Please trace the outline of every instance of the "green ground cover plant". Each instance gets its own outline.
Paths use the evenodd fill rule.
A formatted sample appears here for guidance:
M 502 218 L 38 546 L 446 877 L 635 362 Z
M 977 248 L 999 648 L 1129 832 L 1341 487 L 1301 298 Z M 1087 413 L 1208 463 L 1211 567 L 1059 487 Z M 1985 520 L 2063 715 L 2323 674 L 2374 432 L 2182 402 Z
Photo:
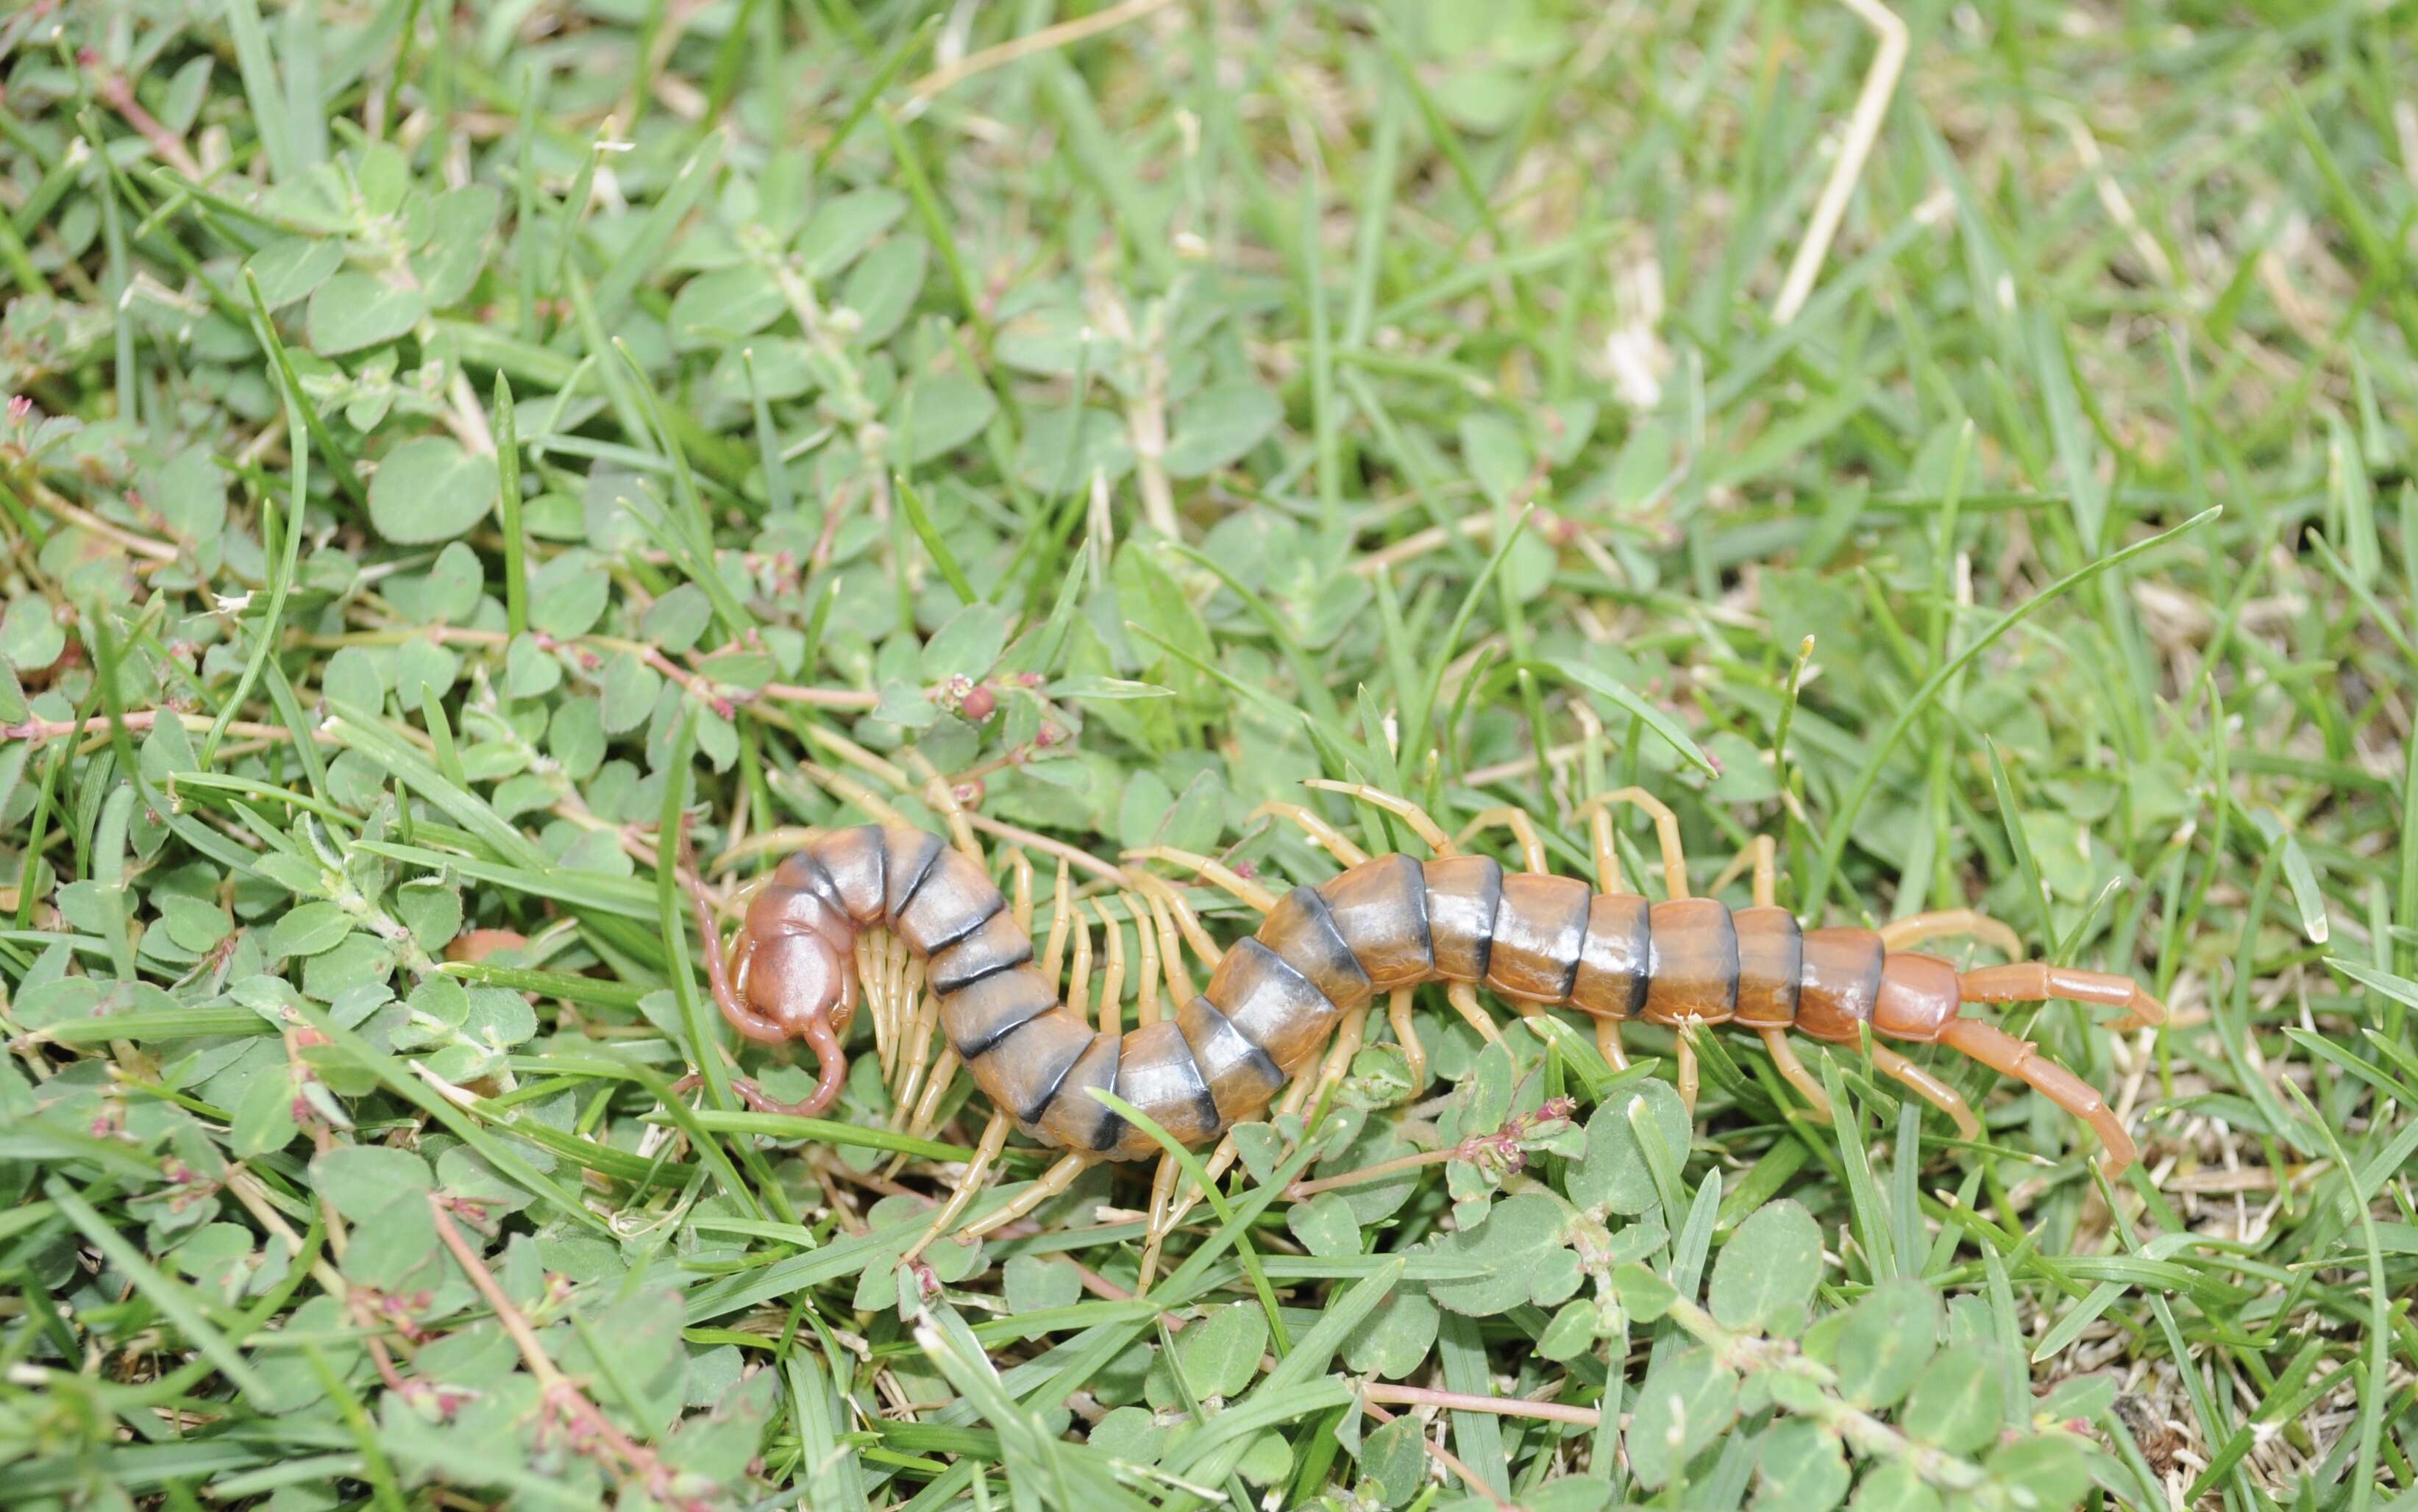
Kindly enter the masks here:
M 88 0 L 0 17 L 0 1498 L 12 1507 L 1595 1507 L 2418 1508 L 2418 647 L 2415 30 L 2395 7 L 1157 1 L 935 7 L 900 0 Z M 1669 1033 L 1638 1029 L 1618 1072 L 1571 1015 L 1513 1022 L 1491 1044 L 1423 993 L 1420 1065 L 1381 1020 L 1324 1106 L 1257 1123 L 1142 1280 L 1149 1168 L 1095 1169 L 1024 1223 L 900 1266 L 988 1112 L 964 1078 L 910 1132 L 865 1024 L 840 1104 L 812 1121 L 745 1108 L 734 1075 L 797 1098 L 812 1065 L 736 1045 L 704 989 L 678 857 L 724 898 L 813 828 L 891 809 L 932 825 L 944 788 L 1037 868 L 1036 933 L 1065 855 L 1094 963 L 1143 943 L 1099 867 L 1152 845 L 1213 854 L 1265 881 L 1317 881 L 1336 863 L 1257 806 L 1305 801 L 1370 850 L 1418 848 L 1378 810 L 1301 787 L 1324 776 L 1410 795 L 1450 827 L 1505 803 L 1532 813 L 1560 870 L 1589 871 L 1578 801 L 1634 782 L 1678 809 L 1703 891 L 1754 834 L 1779 839 L 1783 901 L 1831 924 L 1980 907 L 2048 959 L 2135 973 L 2176 1009 L 2167 1027 L 2118 1037 L 2072 1004 L 2007 1015 L 2125 1111 L 2146 1158 L 2111 1184 L 2072 1119 L 1960 1061 L 1925 1057 L 1986 1114 L 1969 1142 L 1851 1047 L 1805 1048 L 1842 1117 L 1823 1126 L 1750 1039 L 1706 1035 L 1701 1105 L 1681 1107 Z M 970 1215 L 1009 1200 L 1049 1159 L 1018 1139 Z M 1219 939 L 1250 927 L 1224 892 L 1181 881 Z M 1623 819 L 1628 875 L 1654 890 L 1651 831 Z

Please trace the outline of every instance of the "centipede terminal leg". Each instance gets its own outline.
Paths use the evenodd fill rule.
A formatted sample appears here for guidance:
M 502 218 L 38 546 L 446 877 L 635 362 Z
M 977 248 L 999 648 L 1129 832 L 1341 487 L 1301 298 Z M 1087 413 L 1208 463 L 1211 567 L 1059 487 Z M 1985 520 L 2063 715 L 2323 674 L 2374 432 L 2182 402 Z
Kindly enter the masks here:
M 2125 1008 L 2126 1014 L 2103 1027 L 2120 1034 L 2145 1026 L 2164 1025 L 2169 1017 L 2167 1008 L 2129 977 L 2035 962 L 1982 968 L 1962 973 L 1962 992 L 1965 1002 L 1994 1004 L 2053 1000 Z
M 2098 1091 L 2060 1065 L 2039 1056 L 2036 1045 L 2009 1034 L 1982 1019 L 1957 1018 L 1943 1031 L 1938 1040 L 2002 1074 L 2027 1082 L 2062 1108 L 2089 1123 L 2104 1144 L 2101 1171 L 2112 1181 L 2137 1159 L 2137 1149 L 2122 1123 Z
M 1510 831 L 1522 850 L 1524 869 L 1532 873 L 1543 873 L 1551 870 L 1547 849 L 1532 817 L 1523 809 L 1508 804 L 1482 810 L 1464 824 L 1456 840 L 1464 845 L 1476 834 L 1491 827 L 1500 826 Z
M 1340 865 L 1348 868 L 1370 859 L 1369 853 L 1321 816 L 1298 803 L 1272 801 L 1256 807 L 1249 817 L 1253 819 L 1267 817 L 1284 819 L 1302 829 L 1314 844 L 1324 850 Z
M 1922 1066 L 1885 1046 L 1875 1044 L 1871 1047 L 1874 1063 L 1887 1075 L 1905 1085 L 1951 1118 L 1958 1131 L 1959 1137 L 1969 1142 L 1982 1138 L 1981 1121 L 1962 1094 Z

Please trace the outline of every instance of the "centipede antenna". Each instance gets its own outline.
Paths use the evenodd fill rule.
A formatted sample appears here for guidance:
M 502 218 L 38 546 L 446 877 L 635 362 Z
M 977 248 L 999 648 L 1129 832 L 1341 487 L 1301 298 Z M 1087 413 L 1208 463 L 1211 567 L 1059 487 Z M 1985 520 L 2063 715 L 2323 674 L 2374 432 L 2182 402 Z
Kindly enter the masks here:
M 1304 786 L 1342 794 L 1371 804 L 1402 819 L 1431 848 L 1438 858 L 1460 854 L 1460 849 L 1435 820 L 1422 808 L 1410 801 L 1367 784 L 1343 782 L 1323 778 L 1304 779 Z
M 1370 860 L 1369 853 L 1322 817 L 1299 804 L 1272 801 L 1259 805 L 1249 818 L 1274 817 L 1288 820 L 1303 830 L 1314 844 L 1324 848 L 1342 866 L 1349 867 Z
M 1547 849 L 1531 816 L 1524 810 L 1510 804 L 1482 810 L 1463 826 L 1457 839 L 1464 844 L 1476 833 L 1498 825 L 1510 831 L 1522 850 L 1525 869 L 1532 873 L 1544 873 L 1551 870 Z

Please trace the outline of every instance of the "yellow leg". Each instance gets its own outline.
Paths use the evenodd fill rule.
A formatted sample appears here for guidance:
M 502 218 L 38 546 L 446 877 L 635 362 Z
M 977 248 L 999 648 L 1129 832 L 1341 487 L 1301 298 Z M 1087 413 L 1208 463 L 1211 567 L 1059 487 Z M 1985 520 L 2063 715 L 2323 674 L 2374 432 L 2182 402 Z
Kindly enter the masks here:
M 1404 1053 L 1415 1092 L 1425 1088 L 1428 1078 L 1427 1054 L 1417 1033 L 1412 1015 L 1413 988 L 1394 988 L 1389 1000 L 1388 1016 L 1397 1039 Z
M 1122 998 L 1126 971 L 1126 962 L 1121 923 L 1110 917 L 1101 900 L 1094 898 L 1092 907 L 1105 932 L 1106 956 L 1096 1025 L 1100 1030 L 1113 1033 L 1122 1032 Z
M 1139 977 L 1137 998 L 1137 1021 L 1141 1024 L 1155 1023 L 1159 1017 L 1160 939 L 1160 917 L 1139 893 L 1124 891 L 1119 896 L 1135 925 L 1139 946 Z
M 1458 838 L 1462 843 L 1483 829 L 1498 824 L 1510 830 L 1523 851 L 1524 868 L 1531 873 L 1543 873 L 1551 870 L 1547 850 L 1531 817 L 1524 809 L 1505 805 L 1487 809 L 1475 816 L 1462 829 Z
M 1064 1000 L 1074 1016 L 1087 1024 L 1092 1021 L 1089 1001 L 1092 970 L 1094 962 L 1090 924 L 1078 909 L 1074 916 L 1072 936 L 1074 946 Z
M 1769 835 L 1756 835 L 1733 860 L 1713 881 L 1708 893 L 1716 896 L 1742 873 L 1752 868 L 1752 900 L 1758 907 L 1772 907 L 1777 905 L 1777 876 L 1776 843 Z
M 1886 1074 L 1908 1087 L 1949 1116 L 1955 1124 L 1960 1138 L 1969 1142 L 1981 1138 L 1982 1123 L 1965 1098 L 1921 1065 L 1877 1043 L 1871 1047 L 1874 1063 Z
M 1006 848 L 1013 882 L 1011 894 L 1013 913 L 1019 926 L 1029 935 L 1033 919 L 1033 872 L 1031 861 L 1021 847 L 1012 846 Z
M 1064 953 L 1071 931 L 1079 922 L 1073 906 L 1069 868 L 1063 857 L 1059 863 L 1052 893 L 1052 924 L 1038 966 L 1044 977 L 1053 983 L 1058 981 L 1064 963 Z M 1030 919 L 1025 922 L 1026 934 L 1030 935 Z
M 1620 1035 L 1623 1019 L 1605 1016 L 1595 1019 L 1596 1040 L 1599 1052 L 1614 1071 L 1627 1070 L 1630 1064 Z
M 1579 817 L 1585 817 L 1616 803 L 1630 803 L 1651 816 L 1661 853 L 1666 896 L 1676 900 L 1690 896 L 1686 863 L 1676 814 L 1658 798 L 1638 787 L 1631 787 L 1588 799 L 1578 810 Z
M 932 1133 L 940 1104 L 945 1095 L 954 1076 L 961 1062 L 954 1047 L 944 1046 L 934 1063 L 930 1078 L 908 1123 L 908 1133 L 920 1138 L 927 1138 Z
M 1150 885 L 1158 879 L 1144 877 L 1139 879 L 1155 926 L 1153 932 L 1157 938 L 1161 970 L 1170 997 L 1178 1005 L 1190 1002 L 1194 989 L 1182 960 L 1183 940 L 1179 937 L 1176 919 L 1161 899 L 1159 888 Z M 1141 1006 L 1139 1022 L 1145 1026 L 1157 1021 L 1157 1003 L 1147 1000 Z M 1171 888 L 1164 889 L 1178 908 L 1182 903 Z
M 1320 816 L 1299 804 L 1269 801 L 1253 811 L 1251 817 L 1282 817 L 1297 825 L 1319 846 L 1327 850 L 1341 866 L 1349 867 L 1369 860 L 1369 854 Z
M 902 755 L 903 763 L 924 780 L 926 802 L 941 813 L 951 834 L 954 847 L 978 864 L 987 869 L 985 856 L 954 790 L 944 777 L 920 751 L 910 746 Z
M 1365 1004 L 1345 1014 L 1321 1067 L 1320 1073 L 1305 1105 L 1314 1110 L 1348 1075 L 1351 1062 L 1364 1043 L 1368 1008 Z
M 1766 1029 L 1758 1031 L 1776 1068 L 1805 1100 L 1817 1121 L 1826 1123 L 1832 1122 L 1833 1109 L 1826 1092 L 1795 1051 L 1784 1030 Z
M 1160 921 L 1162 937 L 1162 966 L 1171 992 L 1179 1003 L 1190 1001 L 1189 979 L 1182 970 L 1181 948 L 1176 943 L 1177 932 L 1201 960 L 1204 970 L 1214 972 L 1224 952 L 1209 935 L 1192 909 L 1171 882 L 1147 873 L 1136 873 L 1135 883 L 1150 900 L 1154 918 Z
M 2024 953 L 2019 936 L 2007 924 L 1967 908 L 1920 913 L 1884 924 L 1878 931 L 1887 951 L 1910 951 L 1937 939 L 1967 938 L 1980 941 L 2010 958 L 2021 959 Z
M 1156 846 L 1121 851 L 1121 860 L 1161 860 L 1183 868 L 1223 889 L 1263 916 L 1274 909 L 1279 898 L 1256 883 L 1240 876 L 1219 861 L 1171 847 Z
M 1035 1183 L 1002 1208 L 968 1226 L 962 1232 L 967 1239 L 979 1238 L 1028 1215 L 1042 1204 L 1064 1193 L 1077 1178 L 1093 1164 L 1095 1157 L 1082 1153 L 1068 1153 L 1053 1163 Z
M 979 1190 L 989 1169 L 1002 1149 L 1013 1123 L 1004 1113 L 994 1113 L 986 1125 L 972 1160 L 931 1223 L 901 1257 L 901 1264 L 912 1263 L 941 1235 L 951 1230 Z
M 1684 1107 L 1692 1115 L 1697 1105 L 1700 1089 L 1700 1066 L 1693 1041 L 1698 1026 L 1694 1020 L 1691 1020 L 1676 1026 L 1676 1087 Z
M 1459 854 L 1459 849 L 1433 818 L 1421 808 L 1409 801 L 1365 784 L 1348 783 L 1321 778 L 1306 780 L 1304 786 L 1341 793 L 1370 803 L 1400 817 L 1429 845 L 1437 857 Z
M 1452 983 L 1447 985 L 1446 998 L 1451 1006 L 1490 1044 L 1501 1040 L 1501 1032 L 1477 1000 L 1474 985 L 1467 983 Z
M 1156 1163 L 1148 1212 L 1148 1232 L 1162 1233 L 1162 1222 L 1171 1204 L 1175 1184 L 1182 1169 L 1171 1155 L 1163 1153 Z M 1154 1241 L 1146 1243 L 1139 1266 L 1135 1295 L 1146 1294 L 1156 1272 L 1159 1259 L 1159 1244 Z
M 1597 874 L 1597 885 L 1599 893 L 1610 894 L 1622 893 L 1622 872 L 1608 805 L 1593 804 L 1581 811 L 1588 823 Z

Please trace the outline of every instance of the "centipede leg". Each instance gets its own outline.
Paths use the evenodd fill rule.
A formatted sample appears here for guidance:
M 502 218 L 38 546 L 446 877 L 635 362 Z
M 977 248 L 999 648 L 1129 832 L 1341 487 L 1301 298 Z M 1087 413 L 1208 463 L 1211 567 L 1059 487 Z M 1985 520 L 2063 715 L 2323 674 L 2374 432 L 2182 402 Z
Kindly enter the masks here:
M 1428 1057 L 1412 1017 L 1413 988 L 1395 988 L 1389 996 L 1388 1018 L 1404 1055 L 1415 1092 L 1424 1088 L 1428 1080 Z
M 1028 1188 L 1002 1208 L 967 1226 L 962 1232 L 966 1239 L 977 1239 L 1030 1214 L 1042 1204 L 1064 1193 L 1083 1171 L 1095 1163 L 1095 1157 L 1076 1152 L 1061 1156 Z
M 1956 1126 L 1960 1138 L 1969 1142 L 1982 1138 L 1982 1123 L 1967 1101 L 1959 1092 L 1921 1065 L 1877 1043 L 1872 1046 L 1872 1060 L 1885 1074 L 1905 1085 L 1950 1117 Z
M 1163 1235 L 1165 1216 L 1171 1204 L 1175 1184 L 1182 1169 L 1171 1154 L 1162 1154 L 1155 1165 L 1147 1218 L 1148 1232 Z M 1155 1275 L 1160 1256 L 1160 1242 L 1155 1239 L 1147 1241 L 1139 1265 L 1135 1293 L 1138 1297 L 1146 1293 Z
M 2097 1090 L 2057 1063 L 2040 1057 L 2035 1044 L 2011 1035 L 1982 1019 L 1959 1018 L 1947 1025 L 1938 1040 L 2000 1073 L 2025 1081 L 2064 1109 L 2089 1123 L 2104 1144 L 2101 1171 L 2112 1181 L 2137 1160 L 2137 1148 L 2120 1121 Z
M 1685 855 L 1676 814 L 1662 801 L 1642 788 L 1630 787 L 1588 799 L 1577 811 L 1579 817 L 1586 817 L 1617 803 L 1630 803 L 1646 812 L 1653 820 L 1661 855 L 1666 896 L 1675 900 L 1690 897 Z
M 1522 849 L 1525 870 L 1535 874 L 1551 870 L 1547 849 L 1531 816 L 1524 810 L 1510 804 L 1482 810 L 1464 825 L 1457 839 L 1464 844 L 1475 834 L 1497 824 L 1510 831 Z
M 1153 846 L 1121 852 L 1120 860 L 1161 860 L 1183 868 L 1221 888 L 1263 916 L 1274 909 L 1279 900 L 1278 896 L 1215 859 L 1171 847 Z
M 1350 1064 L 1363 1045 L 1368 1013 L 1367 1004 L 1349 1011 L 1344 1015 L 1305 1105 L 1314 1111 L 1349 1075 Z
M 1595 1020 L 1595 1036 L 1599 1051 L 1615 1072 L 1627 1070 L 1630 1064 L 1621 1037 L 1622 1018 L 1602 1016 Z
M 1714 879 L 1707 893 L 1716 896 L 1741 874 L 1752 871 L 1752 898 L 1756 907 L 1777 906 L 1777 844 L 1770 835 L 1756 835 Z
M 971 1162 L 928 1227 L 902 1255 L 900 1264 L 911 1264 L 934 1241 L 952 1229 L 979 1191 L 989 1169 L 1002 1150 L 1013 1123 L 1005 1113 L 995 1112 L 987 1123 Z
M 1878 931 L 1886 951 L 1910 951 L 1935 939 L 1963 938 L 1973 939 L 2010 957 L 2020 957 L 2024 953 L 2020 939 L 2009 925 L 1968 908 L 1919 913 L 1883 924 Z
M 1448 985 L 1446 990 L 1447 1000 L 1459 1015 L 1489 1043 L 1500 1042 L 1501 1032 L 1477 1000 L 1474 984 L 1456 982 Z
M 1262 804 L 1252 812 L 1251 818 L 1279 817 L 1290 821 L 1304 831 L 1317 846 L 1324 849 L 1342 866 L 1349 867 L 1369 860 L 1368 852 L 1347 837 L 1322 817 L 1299 804 L 1280 802 L 1270 802 Z
M 1405 799 L 1368 785 L 1317 778 L 1305 780 L 1304 786 L 1342 794 L 1370 803 L 1402 819 L 1440 858 L 1460 854 L 1459 848 L 1445 832 L 1440 825 L 1419 806 Z
M 1163 1214 L 1154 1217 L 1146 1242 L 1146 1254 L 1155 1258 L 1168 1236 L 1181 1224 L 1201 1199 L 1202 1188 L 1179 1173 L 1173 1198 Z M 1231 1133 L 1220 1140 L 1203 1165 L 1203 1173 L 1212 1184 L 1219 1180 L 1238 1157 L 1239 1150 Z
M 930 1078 L 908 1123 L 907 1133 L 918 1138 L 929 1138 L 936 1124 L 939 1107 L 961 1061 L 955 1047 L 944 1046 L 933 1065 Z
M 1776 1069 L 1807 1102 L 1814 1116 L 1819 1123 L 1829 1123 L 1833 1117 L 1833 1108 L 1825 1090 L 1794 1050 L 1785 1030 L 1774 1028 L 1759 1031 L 1760 1036 Z
M 1692 1115 L 1697 1105 L 1700 1089 L 1700 1065 L 1693 1041 L 1699 1027 L 1697 1021 L 1691 1019 L 1676 1026 L 1676 1088 L 1684 1107 Z
M 2128 1013 L 2104 1026 L 2112 1032 L 2123 1033 L 2147 1025 L 2162 1025 L 2167 1021 L 2168 1009 L 2130 977 L 2033 962 L 1982 968 L 1961 973 L 1963 1000 L 1977 1003 L 2002 1003 L 2056 1000 L 2124 1008 Z

